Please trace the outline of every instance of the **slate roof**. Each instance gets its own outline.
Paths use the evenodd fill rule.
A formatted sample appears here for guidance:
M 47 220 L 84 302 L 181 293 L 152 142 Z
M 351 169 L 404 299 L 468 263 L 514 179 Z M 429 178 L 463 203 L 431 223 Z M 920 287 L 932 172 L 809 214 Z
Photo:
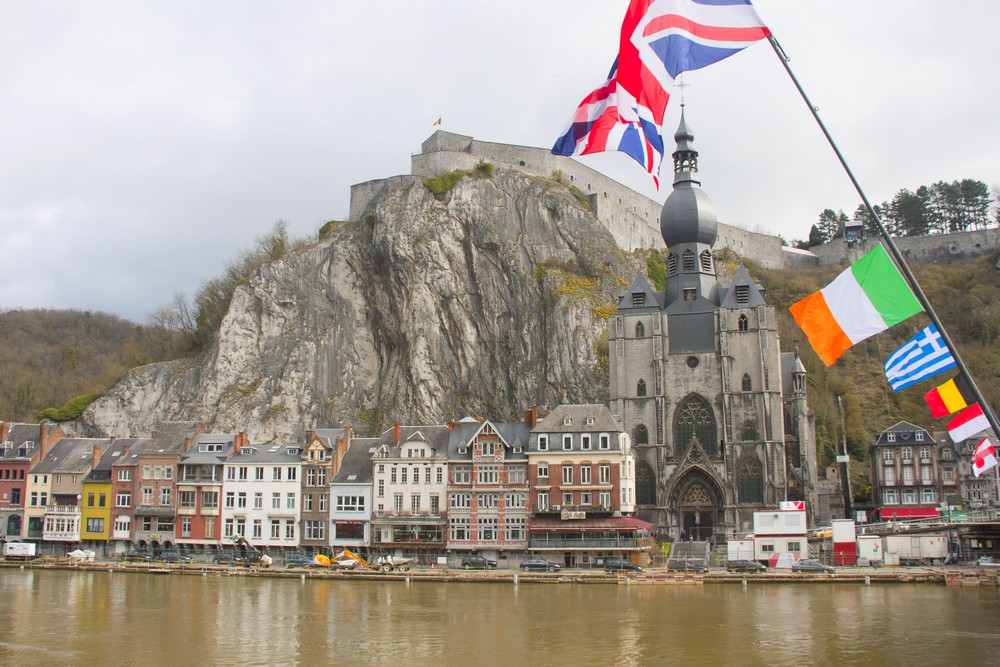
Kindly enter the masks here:
M 319 428 L 314 430 L 315 435 L 322 439 L 326 445 L 332 448 L 336 448 L 336 440 L 344 436 L 346 432 L 346 428 L 342 427 L 336 427 L 334 428 Z
M 93 462 L 93 449 L 95 445 L 101 447 L 103 452 L 110 442 L 110 438 L 63 438 L 55 444 L 46 456 L 31 469 L 30 473 L 81 473 L 89 471 Z
M 623 432 L 623 427 L 614 417 L 606 406 L 602 404 L 577 404 L 575 405 L 561 405 L 556 407 L 547 415 L 539 419 L 532 433 L 582 433 L 605 432 Z M 593 417 L 593 423 L 587 424 L 588 415 Z M 568 416 L 570 424 L 566 425 L 565 420 Z
M 198 435 L 188 451 L 180 456 L 180 463 L 188 465 L 217 465 L 225 462 L 233 448 L 236 436 L 235 434 L 221 434 L 203 433 Z M 221 452 L 202 452 L 198 450 L 202 444 L 215 444 L 220 442 L 223 446 Z
M 505 460 L 514 461 L 527 458 L 525 451 L 528 445 L 530 429 L 524 422 L 504 422 L 480 421 L 467 417 L 453 424 L 449 439 L 448 452 L 449 459 L 472 459 L 472 450 L 466 447 L 476 436 L 486 423 L 490 424 L 496 431 L 508 448 Z M 521 452 L 514 452 L 519 447 Z
M 332 483 L 353 484 L 369 484 L 373 481 L 372 458 L 378 447 L 379 438 L 352 438 L 349 448 L 345 454 L 339 472 L 332 478 Z
M 731 283 L 728 287 L 719 289 L 724 294 L 720 300 L 721 307 L 732 309 L 737 309 L 752 308 L 766 304 L 760 286 L 756 284 L 750 276 L 745 266 L 739 264 Z M 738 303 L 736 295 L 736 286 L 745 286 L 748 288 L 747 303 Z
M 259 464 L 296 464 L 301 463 L 301 456 L 306 446 L 300 444 L 249 444 L 242 447 L 228 460 L 226 464 L 236 465 Z
M 192 421 L 162 421 L 157 423 L 150 439 L 150 443 L 144 452 L 149 455 L 179 455 L 184 453 L 186 441 L 193 436 L 201 426 L 200 422 Z
M 398 446 L 395 442 L 394 428 L 387 429 L 377 439 L 377 447 L 388 446 L 388 458 L 399 458 L 400 452 L 400 445 L 413 440 L 422 440 L 426 442 L 433 448 L 434 452 L 431 457 L 445 458 L 447 456 L 450 433 L 447 425 L 401 426 Z
M 118 455 L 112 462 L 113 467 L 137 466 L 139 461 L 140 456 L 144 454 L 146 449 L 150 446 L 150 439 L 144 438 L 137 438 L 135 439 L 119 439 L 119 441 L 124 440 L 129 447 L 129 452 Z
M 4 449 L 0 448 L 0 458 L 8 459 L 21 458 L 29 458 L 35 454 L 41 445 L 39 439 L 41 434 L 39 424 L 17 423 L 10 423 L 8 436 L 6 442 L 10 442 L 12 446 L 8 449 Z M 21 446 L 30 441 L 33 445 L 26 451 L 26 455 L 19 457 L 18 452 Z
M 85 482 L 93 482 L 110 481 L 112 473 L 112 467 L 121 456 L 126 447 L 130 448 L 137 443 L 146 442 L 144 438 L 138 439 L 124 438 L 120 438 L 111 443 L 103 452 L 97 466 L 94 467 L 85 479 Z

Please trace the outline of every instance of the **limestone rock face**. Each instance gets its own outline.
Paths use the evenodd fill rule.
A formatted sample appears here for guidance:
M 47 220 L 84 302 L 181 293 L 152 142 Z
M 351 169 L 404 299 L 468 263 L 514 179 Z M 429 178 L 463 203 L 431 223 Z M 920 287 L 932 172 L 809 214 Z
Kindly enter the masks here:
M 598 353 L 606 354 L 607 316 L 639 265 L 619 248 L 591 212 L 562 185 L 502 170 L 490 178 L 467 176 L 439 200 L 416 178 L 393 179 L 361 220 L 344 223 L 321 242 L 266 266 L 236 291 L 215 342 L 201 358 L 149 365 L 133 370 L 119 385 L 88 408 L 77 425 L 82 433 L 147 436 L 159 420 L 199 420 L 212 432 L 246 431 L 254 442 L 300 441 L 306 429 L 351 423 L 359 434 L 372 434 L 389 423 L 436 423 L 474 413 L 492 419 L 517 419 L 528 406 L 551 407 L 561 402 L 606 402 L 606 367 Z

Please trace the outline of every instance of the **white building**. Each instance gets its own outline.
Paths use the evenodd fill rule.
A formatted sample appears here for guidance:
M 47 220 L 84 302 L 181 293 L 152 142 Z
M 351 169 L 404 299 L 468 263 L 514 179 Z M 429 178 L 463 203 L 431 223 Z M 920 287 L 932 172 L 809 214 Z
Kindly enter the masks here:
M 258 445 L 244 444 L 225 464 L 222 494 L 222 509 L 223 541 L 227 542 L 240 535 L 256 547 L 273 551 L 297 549 L 299 542 L 300 496 L 301 490 L 300 478 L 302 445 Z
M 447 522 L 445 503 L 447 496 L 449 427 L 444 425 L 404 426 L 395 425 L 380 436 L 373 460 L 373 487 L 372 548 L 403 557 L 413 557 L 423 560 L 444 554 Z
M 372 498 L 372 457 L 377 450 L 378 438 L 352 438 L 348 449 L 341 462 L 340 468 L 330 484 L 330 496 L 331 500 L 330 517 L 329 543 L 335 552 L 345 549 L 354 551 L 370 545 L 371 533 Z

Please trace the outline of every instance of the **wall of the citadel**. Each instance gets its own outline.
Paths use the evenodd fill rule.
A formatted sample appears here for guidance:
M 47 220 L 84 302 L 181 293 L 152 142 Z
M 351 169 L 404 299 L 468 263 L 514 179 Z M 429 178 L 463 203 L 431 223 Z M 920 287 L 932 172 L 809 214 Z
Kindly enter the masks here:
M 900 251 L 908 261 L 927 262 L 945 262 L 950 260 L 976 257 L 991 252 L 1000 246 L 1000 228 L 915 237 L 897 237 L 893 239 Z M 820 265 L 835 265 L 852 261 L 872 247 L 877 241 L 875 237 L 870 237 L 849 251 L 843 239 L 837 239 L 809 249 L 818 259 Z
M 480 141 L 469 136 L 437 131 L 421 144 L 421 153 L 411 156 L 411 172 L 414 177 L 425 178 L 437 176 L 455 170 L 472 170 L 482 159 L 500 168 L 512 168 L 534 176 L 551 178 L 554 172 L 561 171 L 565 181 L 588 196 L 592 209 L 623 249 L 630 250 L 641 248 L 663 248 L 663 242 L 659 226 L 662 204 L 635 192 L 614 180 L 570 158 L 555 155 L 545 149 Z M 718 240 L 714 249 L 731 248 L 740 255 L 750 258 L 767 268 L 814 265 L 817 261 L 806 253 L 789 253 L 776 236 L 754 232 L 720 223 Z M 379 191 L 381 181 L 372 181 L 351 187 L 351 220 L 360 218 Z M 394 179 L 384 179 L 385 184 L 392 183 Z

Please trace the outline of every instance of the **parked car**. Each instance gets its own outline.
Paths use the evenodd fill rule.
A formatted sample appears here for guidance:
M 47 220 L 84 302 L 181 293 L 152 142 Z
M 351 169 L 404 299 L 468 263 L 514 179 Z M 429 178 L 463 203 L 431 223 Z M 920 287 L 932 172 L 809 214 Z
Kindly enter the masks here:
M 794 572 L 810 572 L 831 573 L 835 572 L 835 568 L 833 566 L 827 565 L 815 559 L 803 559 L 793 565 L 791 570 Z
M 749 572 L 754 573 L 763 572 L 767 570 L 766 566 L 754 560 L 733 560 L 727 562 L 727 570 L 730 572 Z
M 560 571 L 561 567 L 559 564 L 549 562 L 543 559 L 526 559 L 520 564 L 520 568 L 525 571 L 540 570 L 548 572 Z
M 626 559 L 618 558 L 605 558 L 603 568 L 608 572 L 622 572 L 626 571 L 641 572 L 642 568 L 639 566 Z
M 702 562 L 693 560 L 678 560 L 676 561 L 670 561 L 667 566 L 668 571 L 684 571 L 688 572 L 699 571 L 705 571 L 706 569 Z
M 471 554 L 464 557 L 461 562 L 461 567 L 465 569 L 495 569 L 497 566 L 497 562 L 477 554 Z
M 245 558 L 241 555 L 230 552 L 218 552 L 213 557 L 213 563 L 226 565 L 235 564 L 245 564 Z
M 312 564 L 313 560 L 311 557 L 301 553 L 290 553 L 285 555 L 284 561 L 284 565 L 286 568 L 301 567 L 306 567 Z
M 175 563 L 186 563 L 194 561 L 193 557 L 176 550 L 166 550 L 159 553 L 153 560 L 158 562 Z
M 121 555 L 121 560 L 125 562 L 148 562 L 152 560 L 152 555 L 149 551 L 134 550 L 130 550 Z

